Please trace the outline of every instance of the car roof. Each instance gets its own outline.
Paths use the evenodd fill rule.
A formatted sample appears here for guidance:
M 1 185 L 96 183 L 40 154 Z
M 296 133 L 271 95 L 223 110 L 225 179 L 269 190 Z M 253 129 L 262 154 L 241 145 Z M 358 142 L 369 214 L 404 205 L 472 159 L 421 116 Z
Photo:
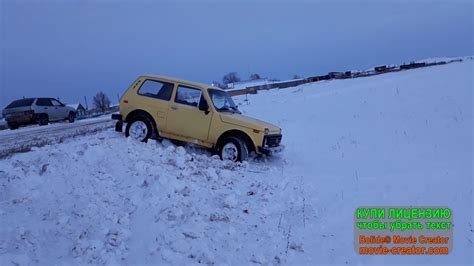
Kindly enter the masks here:
M 140 78 L 145 78 L 158 79 L 171 82 L 180 83 L 188 85 L 193 86 L 204 88 L 210 88 L 214 89 L 221 90 L 223 89 L 216 87 L 209 84 L 195 82 L 181 79 L 177 78 L 159 75 L 149 74 L 144 75 L 140 76 Z
M 33 100 L 37 98 L 35 97 L 26 97 L 28 98 L 23 98 L 14 100 L 11 102 L 15 101 L 26 100 Z
M 25 97 L 27 98 L 23 98 L 14 100 L 14 101 L 21 100 L 28 100 L 43 99 L 53 99 L 57 100 L 57 98 L 51 97 Z

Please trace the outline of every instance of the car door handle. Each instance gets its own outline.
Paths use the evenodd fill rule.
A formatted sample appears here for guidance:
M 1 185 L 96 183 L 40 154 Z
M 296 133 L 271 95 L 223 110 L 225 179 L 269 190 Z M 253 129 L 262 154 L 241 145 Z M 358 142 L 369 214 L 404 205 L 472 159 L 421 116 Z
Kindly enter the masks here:
M 171 106 L 171 110 L 177 110 L 179 108 L 175 106 Z

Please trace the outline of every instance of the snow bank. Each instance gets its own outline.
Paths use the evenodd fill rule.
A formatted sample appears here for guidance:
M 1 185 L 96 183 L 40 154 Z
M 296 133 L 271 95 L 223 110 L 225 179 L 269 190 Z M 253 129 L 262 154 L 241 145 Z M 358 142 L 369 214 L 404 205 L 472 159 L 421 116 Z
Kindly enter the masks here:
M 110 130 L 44 147 L 0 161 L 0 265 L 19 264 L 193 264 L 231 264 L 236 265 L 259 264 L 375 264 L 394 263 L 461 264 L 472 265 L 472 83 L 473 60 L 465 62 L 350 80 L 337 80 L 304 85 L 292 89 L 274 90 L 236 99 L 244 113 L 275 123 L 283 128 L 283 142 L 287 148 L 280 156 L 261 159 L 242 164 L 223 162 L 200 149 L 176 147 L 168 142 L 136 143 Z M 454 214 L 454 248 L 450 256 L 382 257 L 356 255 L 353 248 L 353 215 L 355 208 L 364 205 L 440 205 L 452 207 Z
M 177 147 L 165 141 L 163 145 L 152 140 L 146 144 L 134 142 L 115 132 L 107 131 L 57 145 L 45 146 L 0 162 L 1 227 L 0 232 L 0 264 L 10 263 L 67 264 L 110 264 L 121 263 L 138 265 L 164 263 L 182 264 L 197 263 L 236 263 L 285 261 L 284 253 L 293 246 L 287 247 L 288 229 L 287 220 L 295 214 L 286 207 L 295 200 L 286 198 L 293 190 L 291 178 L 279 179 L 277 183 L 273 178 L 281 169 L 256 162 L 250 165 L 224 162 L 202 151 L 198 154 L 188 152 L 182 147 Z M 273 243 L 270 247 L 260 249 L 266 243 Z
M 365 263 L 384 264 L 388 260 L 394 263 L 463 264 L 472 265 L 473 229 L 472 215 L 473 209 L 472 184 L 473 142 L 473 59 L 464 62 L 349 80 L 338 80 L 304 85 L 291 89 L 273 90 L 249 96 L 247 102 L 244 96 L 238 96 L 237 101 L 244 113 L 275 123 L 283 128 L 283 143 L 287 149 L 282 157 L 288 162 L 284 175 L 301 176 L 307 196 L 305 203 L 320 209 L 320 215 L 309 222 L 320 224 L 308 234 L 311 238 L 304 242 L 305 254 L 292 258 L 291 262 L 311 264 L 315 261 L 329 263 Z M 449 256 L 389 257 L 360 257 L 353 252 L 352 227 L 353 213 L 356 206 L 387 205 L 450 206 L 454 211 L 454 250 Z

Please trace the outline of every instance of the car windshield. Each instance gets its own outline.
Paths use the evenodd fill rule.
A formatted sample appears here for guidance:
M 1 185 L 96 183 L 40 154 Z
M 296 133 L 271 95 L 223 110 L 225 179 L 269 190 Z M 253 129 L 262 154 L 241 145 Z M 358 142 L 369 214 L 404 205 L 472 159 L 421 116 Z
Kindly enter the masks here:
M 222 111 L 233 112 L 240 113 L 236 105 L 230 96 L 225 92 L 220 90 L 214 89 L 208 89 L 209 94 L 213 104 L 217 111 L 221 112 Z

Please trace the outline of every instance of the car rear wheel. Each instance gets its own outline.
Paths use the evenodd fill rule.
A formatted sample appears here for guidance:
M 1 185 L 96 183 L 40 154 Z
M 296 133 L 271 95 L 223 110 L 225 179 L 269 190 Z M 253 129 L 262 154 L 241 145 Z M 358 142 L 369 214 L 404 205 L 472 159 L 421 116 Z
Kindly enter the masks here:
M 246 145 L 245 141 L 244 141 L 238 137 L 228 137 L 223 141 L 219 150 L 219 154 L 222 160 L 229 160 L 235 162 L 239 162 L 246 161 L 248 158 L 248 154 L 249 154 L 247 145 Z
M 18 129 L 19 125 L 14 123 L 8 123 L 8 128 L 12 130 Z
M 38 119 L 38 123 L 40 126 L 47 125 L 48 125 L 49 121 L 49 119 L 47 115 L 45 114 L 41 114 Z
M 135 118 L 127 124 L 125 133 L 126 137 L 130 137 L 133 139 L 143 142 L 148 142 L 146 141 L 150 138 L 152 131 L 152 127 L 150 122 L 147 118 L 141 117 L 137 117 L 139 118 Z

